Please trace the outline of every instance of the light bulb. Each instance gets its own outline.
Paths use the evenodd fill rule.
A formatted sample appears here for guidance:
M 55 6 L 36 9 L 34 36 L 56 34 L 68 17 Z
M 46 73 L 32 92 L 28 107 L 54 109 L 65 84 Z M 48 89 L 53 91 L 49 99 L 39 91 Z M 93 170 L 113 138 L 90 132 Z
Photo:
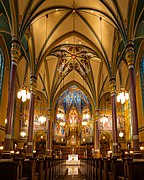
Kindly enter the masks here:
M 57 114 L 57 118 L 60 118 L 60 114 Z
M 129 99 L 129 95 L 126 91 L 125 95 L 125 99 L 128 100 Z
M 90 115 L 89 114 L 85 114 L 86 119 L 89 119 Z
M 30 99 L 30 93 L 31 92 L 27 91 L 27 99 Z
M 21 97 L 21 92 L 20 90 L 17 94 L 17 98 L 20 99 Z
M 125 97 L 122 97 L 121 99 L 121 103 L 124 104 L 125 102 Z
M 42 125 L 45 121 L 46 123 L 46 117 L 44 116 L 40 116 L 38 119 L 38 120 Z
M 118 95 L 117 98 L 117 102 L 120 102 L 120 95 Z
M 26 96 L 26 90 L 24 89 L 21 90 L 21 95 L 24 96 Z
M 20 136 L 25 137 L 26 136 L 26 132 L 22 131 L 20 134 Z
M 22 98 L 22 102 L 25 102 L 26 100 L 26 95 L 24 96 L 23 94 Z
M 122 138 L 124 135 L 123 131 L 122 133 L 121 131 L 119 134 L 119 138 L 120 136 Z

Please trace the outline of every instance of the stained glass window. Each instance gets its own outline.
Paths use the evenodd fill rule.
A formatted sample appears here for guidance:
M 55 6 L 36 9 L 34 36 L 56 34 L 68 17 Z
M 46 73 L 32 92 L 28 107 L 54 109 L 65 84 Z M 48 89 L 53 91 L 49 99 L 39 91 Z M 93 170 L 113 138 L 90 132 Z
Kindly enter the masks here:
M 143 54 L 140 65 L 140 70 L 141 84 L 142 92 L 143 104 L 143 108 L 144 106 L 144 54 Z
M 4 74 L 4 58 L 3 53 L 1 47 L 0 50 L 0 98 L 1 96 L 2 90 L 2 86 Z

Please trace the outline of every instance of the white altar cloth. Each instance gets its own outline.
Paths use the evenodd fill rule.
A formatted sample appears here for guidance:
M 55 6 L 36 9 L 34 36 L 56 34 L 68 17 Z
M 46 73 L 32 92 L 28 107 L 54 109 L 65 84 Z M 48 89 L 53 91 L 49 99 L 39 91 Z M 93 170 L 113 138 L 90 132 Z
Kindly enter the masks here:
M 66 160 L 66 165 L 79 165 L 80 164 L 80 160 L 78 160 L 78 154 L 70 154 L 72 155 L 68 155 L 68 160 Z

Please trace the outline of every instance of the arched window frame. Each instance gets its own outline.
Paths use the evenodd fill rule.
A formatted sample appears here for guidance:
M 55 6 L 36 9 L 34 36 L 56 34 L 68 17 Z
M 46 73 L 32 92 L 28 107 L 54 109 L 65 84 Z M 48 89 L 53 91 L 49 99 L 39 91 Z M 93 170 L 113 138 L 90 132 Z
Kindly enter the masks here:
M 0 46 L 0 98 L 1 100 L 2 90 L 3 85 L 4 73 L 4 64 L 5 66 L 4 60 L 4 56 L 2 48 Z

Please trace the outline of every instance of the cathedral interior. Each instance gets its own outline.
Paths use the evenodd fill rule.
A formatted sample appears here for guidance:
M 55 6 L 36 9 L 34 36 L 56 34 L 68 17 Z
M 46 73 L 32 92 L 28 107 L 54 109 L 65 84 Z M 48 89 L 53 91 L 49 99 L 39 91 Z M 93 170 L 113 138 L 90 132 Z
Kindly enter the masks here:
M 71 154 L 78 154 L 79 159 L 97 157 L 122 156 L 124 151 L 124 156 L 128 155 L 137 156 L 143 155 L 144 147 L 144 0 L 91 0 L 87 1 L 81 0 L 1 0 L 0 5 L 0 114 L 0 157 L 7 153 L 13 155 L 20 154 L 24 156 L 32 157 L 47 156 L 57 158 L 67 158 Z

